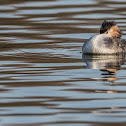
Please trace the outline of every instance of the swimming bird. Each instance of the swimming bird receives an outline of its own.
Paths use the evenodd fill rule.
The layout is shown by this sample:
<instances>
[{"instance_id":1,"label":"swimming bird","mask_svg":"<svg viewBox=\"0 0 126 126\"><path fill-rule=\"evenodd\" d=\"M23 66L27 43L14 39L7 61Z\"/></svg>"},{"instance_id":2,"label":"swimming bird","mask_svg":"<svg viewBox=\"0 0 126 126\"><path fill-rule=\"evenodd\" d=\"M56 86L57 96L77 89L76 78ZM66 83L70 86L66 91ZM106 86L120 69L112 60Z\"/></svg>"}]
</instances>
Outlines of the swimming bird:
<instances>
[{"instance_id":1,"label":"swimming bird","mask_svg":"<svg viewBox=\"0 0 126 126\"><path fill-rule=\"evenodd\" d=\"M100 34L98 35L96 35L92 37L85 42L84 43L82 48L82 52L86 54L112 54L125 53L126 51L126 41L122 39L121 38L121 33L117 25L114 21L107 21L105 20L102 24L101 28L100 29Z\"/></svg>"}]
</instances>

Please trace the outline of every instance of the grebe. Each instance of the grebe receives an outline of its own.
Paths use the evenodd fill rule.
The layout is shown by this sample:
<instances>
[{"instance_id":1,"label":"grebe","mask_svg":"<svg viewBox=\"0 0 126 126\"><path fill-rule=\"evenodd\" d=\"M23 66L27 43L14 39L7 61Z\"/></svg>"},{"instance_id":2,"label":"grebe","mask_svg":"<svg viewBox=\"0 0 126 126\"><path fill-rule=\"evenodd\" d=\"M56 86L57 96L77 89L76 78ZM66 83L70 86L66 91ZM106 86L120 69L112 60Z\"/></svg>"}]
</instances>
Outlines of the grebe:
<instances>
[{"instance_id":1,"label":"grebe","mask_svg":"<svg viewBox=\"0 0 126 126\"><path fill-rule=\"evenodd\" d=\"M121 39L120 36L121 38L121 33L118 27L114 21L104 21L102 24L102 25L100 29L100 34L98 35L96 35L92 37L84 43L83 47L82 48L82 52L86 54L115 54L122 53L126 52L126 44L125 40Z\"/></svg>"}]
</instances>

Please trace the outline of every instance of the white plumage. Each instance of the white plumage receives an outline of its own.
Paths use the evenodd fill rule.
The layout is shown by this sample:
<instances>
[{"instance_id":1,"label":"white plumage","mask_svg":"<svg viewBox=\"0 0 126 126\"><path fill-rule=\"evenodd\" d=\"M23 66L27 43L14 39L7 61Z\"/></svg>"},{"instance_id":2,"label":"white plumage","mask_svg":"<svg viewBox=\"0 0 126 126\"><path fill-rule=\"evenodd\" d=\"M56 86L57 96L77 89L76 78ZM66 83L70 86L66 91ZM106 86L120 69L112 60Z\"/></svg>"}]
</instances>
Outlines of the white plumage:
<instances>
[{"instance_id":1,"label":"white plumage","mask_svg":"<svg viewBox=\"0 0 126 126\"><path fill-rule=\"evenodd\" d=\"M118 46L123 44L121 44L122 40L123 39L116 38L116 39L109 36L109 34L98 34L100 35L96 35L92 37L84 43L83 48L82 46L82 51L83 53L96 54L112 54L122 52L122 49L123 47Z\"/></svg>"}]
</instances>

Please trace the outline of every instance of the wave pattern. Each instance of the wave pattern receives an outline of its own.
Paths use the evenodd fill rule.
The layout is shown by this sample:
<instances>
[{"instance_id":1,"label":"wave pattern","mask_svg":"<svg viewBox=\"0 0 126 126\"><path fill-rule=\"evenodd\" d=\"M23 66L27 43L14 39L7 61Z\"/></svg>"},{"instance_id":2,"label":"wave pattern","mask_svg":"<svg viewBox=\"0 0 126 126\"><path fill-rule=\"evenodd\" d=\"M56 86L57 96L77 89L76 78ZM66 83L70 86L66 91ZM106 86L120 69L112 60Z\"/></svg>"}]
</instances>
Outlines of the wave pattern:
<instances>
[{"instance_id":1,"label":"wave pattern","mask_svg":"<svg viewBox=\"0 0 126 126\"><path fill-rule=\"evenodd\" d=\"M94 57L82 56L81 50L83 42L95 34L98 34L101 23L104 20L115 20L117 23L123 34L123 38L126 39L126 11L125 13L126 4L126 0L89 0L87 1L81 0L14 0L1 0L0 3L0 68L0 124L5 126L60 126L105 126L106 124L117 125L125 125L126 119L126 74L125 56L100 56Z\"/></svg>"}]
</instances>

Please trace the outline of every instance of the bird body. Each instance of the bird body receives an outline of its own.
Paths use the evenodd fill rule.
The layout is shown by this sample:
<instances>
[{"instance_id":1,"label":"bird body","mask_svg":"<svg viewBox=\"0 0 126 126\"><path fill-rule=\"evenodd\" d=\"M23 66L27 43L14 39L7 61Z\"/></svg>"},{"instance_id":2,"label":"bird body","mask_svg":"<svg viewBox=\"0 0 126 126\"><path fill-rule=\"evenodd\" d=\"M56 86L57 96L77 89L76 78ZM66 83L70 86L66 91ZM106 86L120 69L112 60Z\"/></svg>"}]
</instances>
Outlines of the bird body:
<instances>
[{"instance_id":1,"label":"bird body","mask_svg":"<svg viewBox=\"0 0 126 126\"><path fill-rule=\"evenodd\" d=\"M96 35L92 37L84 43L83 48L82 46L82 51L83 53L94 54L113 54L120 53L125 51L125 48L126 44L123 39L110 37L108 34L98 34L100 35Z\"/></svg>"}]
</instances>

